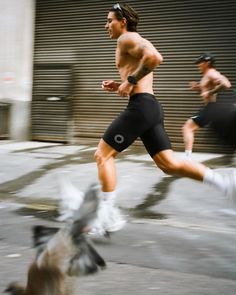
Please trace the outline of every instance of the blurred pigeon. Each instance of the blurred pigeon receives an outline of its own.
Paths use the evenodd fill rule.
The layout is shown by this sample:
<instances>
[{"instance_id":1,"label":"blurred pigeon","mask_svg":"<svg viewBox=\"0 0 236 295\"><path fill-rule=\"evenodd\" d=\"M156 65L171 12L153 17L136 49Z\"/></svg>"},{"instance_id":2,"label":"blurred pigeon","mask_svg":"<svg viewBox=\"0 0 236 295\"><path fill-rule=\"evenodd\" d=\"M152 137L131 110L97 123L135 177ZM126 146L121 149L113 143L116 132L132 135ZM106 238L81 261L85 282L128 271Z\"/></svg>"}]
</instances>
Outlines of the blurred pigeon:
<instances>
[{"instance_id":1,"label":"blurred pigeon","mask_svg":"<svg viewBox=\"0 0 236 295\"><path fill-rule=\"evenodd\" d=\"M71 181L68 176L68 172L62 172L64 173L59 173L57 174L57 178L59 190L59 206L58 213L59 211L59 216L57 219L57 221L61 222L65 221L70 218L73 217L74 212L79 208L83 201L84 197L84 192L80 191Z\"/></svg>"},{"instance_id":2,"label":"blurred pigeon","mask_svg":"<svg viewBox=\"0 0 236 295\"><path fill-rule=\"evenodd\" d=\"M84 200L79 209L75 213L72 220L68 221L66 225L60 228L52 227L47 227L39 225L33 228L33 243L37 250L36 256L33 262L29 267L26 287L23 287L17 283L11 283L5 291L12 295L69 295L66 282L70 276L81 276L93 274L107 266L104 259L100 256L91 243L87 240L86 235L90 228L90 225L96 216L99 202L98 191L98 184L92 184L85 193Z\"/></svg>"}]
</instances>

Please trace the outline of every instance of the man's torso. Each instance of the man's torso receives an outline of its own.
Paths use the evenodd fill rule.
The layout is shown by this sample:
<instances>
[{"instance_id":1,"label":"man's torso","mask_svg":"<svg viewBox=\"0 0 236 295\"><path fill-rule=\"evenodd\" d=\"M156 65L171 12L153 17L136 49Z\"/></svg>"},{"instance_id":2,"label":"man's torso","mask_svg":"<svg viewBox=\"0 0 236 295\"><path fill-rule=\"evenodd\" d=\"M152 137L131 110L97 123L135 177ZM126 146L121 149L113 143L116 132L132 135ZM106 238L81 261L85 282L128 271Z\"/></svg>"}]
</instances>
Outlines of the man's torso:
<instances>
[{"instance_id":1,"label":"man's torso","mask_svg":"<svg viewBox=\"0 0 236 295\"><path fill-rule=\"evenodd\" d=\"M140 63L141 57L135 57L128 53L128 49L123 46L119 44L119 39L118 41L116 51L116 66L119 72L122 81L125 81L130 74L131 76L134 71L138 68ZM145 92L148 93L153 94L153 73L151 72L140 80L138 81L137 85L135 85L131 94L132 95L137 93L141 93ZM127 37L133 39L131 40L137 44L137 46L142 46L150 48L153 50L154 48L152 44L147 40L141 37L138 33L132 32L129 32L125 33Z\"/></svg>"},{"instance_id":2,"label":"man's torso","mask_svg":"<svg viewBox=\"0 0 236 295\"><path fill-rule=\"evenodd\" d=\"M217 72L215 69L209 69L207 73L203 74L202 79L201 78L200 83L201 93L203 93L212 89L217 85L215 84L211 78L211 76ZM204 101L205 104L208 104L210 102L215 102L217 94L216 93L207 97Z\"/></svg>"}]
</instances>

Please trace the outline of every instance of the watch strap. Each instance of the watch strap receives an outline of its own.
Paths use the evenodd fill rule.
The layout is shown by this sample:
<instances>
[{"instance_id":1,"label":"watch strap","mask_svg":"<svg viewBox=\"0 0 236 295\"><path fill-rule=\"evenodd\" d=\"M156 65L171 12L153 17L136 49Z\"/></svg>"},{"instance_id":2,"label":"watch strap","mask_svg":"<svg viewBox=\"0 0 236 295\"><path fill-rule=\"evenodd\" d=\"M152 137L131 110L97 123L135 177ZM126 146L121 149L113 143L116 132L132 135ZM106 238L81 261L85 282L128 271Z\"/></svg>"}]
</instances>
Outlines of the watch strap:
<instances>
[{"instance_id":1,"label":"watch strap","mask_svg":"<svg viewBox=\"0 0 236 295\"><path fill-rule=\"evenodd\" d=\"M133 76L128 76L128 78L127 79L130 84L135 85L137 84L137 81L135 77Z\"/></svg>"}]
</instances>

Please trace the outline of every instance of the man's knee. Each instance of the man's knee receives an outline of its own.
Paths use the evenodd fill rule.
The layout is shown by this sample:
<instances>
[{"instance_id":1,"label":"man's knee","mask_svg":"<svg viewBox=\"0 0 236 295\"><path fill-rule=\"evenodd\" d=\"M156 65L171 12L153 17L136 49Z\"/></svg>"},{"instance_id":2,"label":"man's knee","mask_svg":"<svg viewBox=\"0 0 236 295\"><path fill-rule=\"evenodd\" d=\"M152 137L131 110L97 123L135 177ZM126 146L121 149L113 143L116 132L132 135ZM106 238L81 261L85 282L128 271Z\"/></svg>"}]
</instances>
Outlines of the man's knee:
<instances>
[{"instance_id":1,"label":"man's knee","mask_svg":"<svg viewBox=\"0 0 236 295\"><path fill-rule=\"evenodd\" d=\"M95 161L97 162L97 165L102 165L109 161L110 159L116 157L112 154L114 153L107 154L103 152L103 150L98 148L94 154Z\"/></svg>"},{"instance_id":2,"label":"man's knee","mask_svg":"<svg viewBox=\"0 0 236 295\"><path fill-rule=\"evenodd\" d=\"M173 155L173 151L171 150L164 150L154 155L153 159L157 166L165 173L171 175L175 174L176 171L178 171L180 162L178 160L177 161Z\"/></svg>"},{"instance_id":3,"label":"man's knee","mask_svg":"<svg viewBox=\"0 0 236 295\"><path fill-rule=\"evenodd\" d=\"M192 119L188 119L185 123L182 128L183 133L193 133L198 129L200 128L198 124L195 123Z\"/></svg>"},{"instance_id":4,"label":"man's knee","mask_svg":"<svg viewBox=\"0 0 236 295\"><path fill-rule=\"evenodd\" d=\"M171 175L175 175L179 168L179 164L178 166L177 163L173 162L174 163L167 162L169 163L161 164L163 165L158 165L161 170L166 174Z\"/></svg>"},{"instance_id":5,"label":"man's knee","mask_svg":"<svg viewBox=\"0 0 236 295\"><path fill-rule=\"evenodd\" d=\"M189 120L187 120L182 127L182 131L184 134L187 133L192 132L192 129L191 124Z\"/></svg>"},{"instance_id":6,"label":"man's knee","mask_svg":"<svg viewBox=\"0 0 236 295\"><path fill-rule=\"evenodd\" d=\"M97 163L97 164L101 164L104 160L104 157L102 153L99 149L97 149L94 154L94 158Z\"/></svg>"}]
</instances>

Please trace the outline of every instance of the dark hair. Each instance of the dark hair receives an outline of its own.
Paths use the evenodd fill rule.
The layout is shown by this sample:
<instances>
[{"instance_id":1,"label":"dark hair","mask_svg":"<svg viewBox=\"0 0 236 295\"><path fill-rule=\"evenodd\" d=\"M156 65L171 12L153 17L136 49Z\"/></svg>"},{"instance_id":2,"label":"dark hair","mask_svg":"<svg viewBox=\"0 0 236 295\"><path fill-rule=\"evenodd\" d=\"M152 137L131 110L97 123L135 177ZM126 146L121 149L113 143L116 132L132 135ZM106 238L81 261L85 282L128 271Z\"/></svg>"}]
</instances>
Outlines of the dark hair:
<instances>
[{"instance_id":1,"label":"dark hair","mask_svg":"<svg viewBox=\"0 0 236 295\"><path fill-rule=\"evenodd\" d=\"M139 19L139 17L137 13L132 7L127 4L120 4L118 3L114 5L113 6L109 11L110 11L114 12L116 17L118 20L122 20L122 18L126 18L127 22L127 30L131 32L136 32Z\"/></svg>"},{"instance_id":2,"label":"dark hair","mask_svg":"<svg viewBox=\"0 0 236 295\"><path fill-rule=\"evenodd\" d=\"M197 64L201 63L202 62L208 62L210 67L214 67L215 62L216 60L214 56L210 53L208 52L206 52L202 54L195 59L194 63Z\"/></svg>"}]
</instances>

